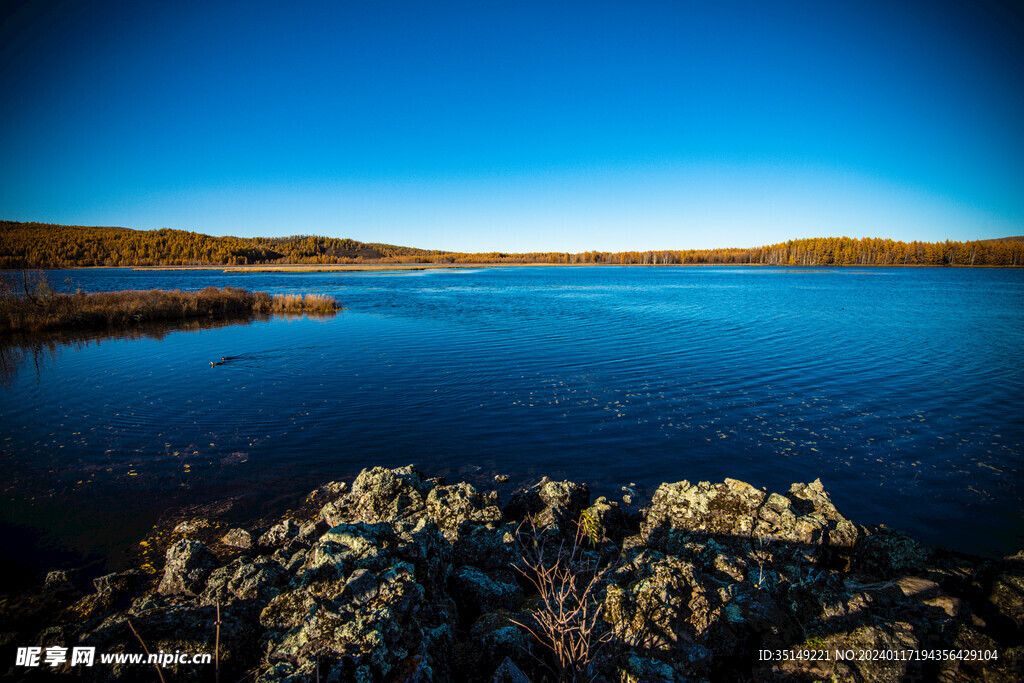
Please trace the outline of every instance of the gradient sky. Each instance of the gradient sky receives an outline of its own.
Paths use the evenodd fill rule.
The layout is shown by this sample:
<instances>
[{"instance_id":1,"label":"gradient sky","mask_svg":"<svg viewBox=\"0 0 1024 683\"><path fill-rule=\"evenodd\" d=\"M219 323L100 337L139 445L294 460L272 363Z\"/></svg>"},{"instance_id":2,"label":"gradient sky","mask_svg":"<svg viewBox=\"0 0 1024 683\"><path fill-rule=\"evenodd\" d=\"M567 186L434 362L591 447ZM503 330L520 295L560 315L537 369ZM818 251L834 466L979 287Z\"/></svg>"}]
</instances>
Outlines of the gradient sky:
<instances>
[{"instance_id":1,"label":"gradient sky","mask_svg":"<svg viewBox=\"0 0 1024 683\"><path fill-rule=\"evenodd\" d=\"M168 227L239 236L317 234L458 251L564 251L751 246L800 237L839 235L929 240L990 238L1024 233L1024 21L1017 4L926 1L730 2L357 2L240 2L28 2L5 3L0 40L0 219L151 229Z\"/></svg>"}]
</instances>

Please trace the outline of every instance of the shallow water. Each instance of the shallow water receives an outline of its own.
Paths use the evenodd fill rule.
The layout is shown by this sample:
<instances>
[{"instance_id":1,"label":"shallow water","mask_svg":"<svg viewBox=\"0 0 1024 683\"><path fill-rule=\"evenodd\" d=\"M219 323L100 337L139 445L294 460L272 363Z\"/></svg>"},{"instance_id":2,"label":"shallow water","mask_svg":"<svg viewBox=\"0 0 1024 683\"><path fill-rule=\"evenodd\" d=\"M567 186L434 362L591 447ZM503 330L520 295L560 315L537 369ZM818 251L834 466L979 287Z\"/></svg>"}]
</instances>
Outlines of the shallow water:
<instances>
[{"instance_id":1,"label":"shallow water","mask_svg":"<svg viewBox=\"0 0 1024 683\"><path fill-rule=\"evenodd\" d=\"M1024 270L909 269L616 268L529 268L384 273L231 275L214 272L55 271L51 283L94 291L128 288L182 288L231 285L274 292L316 292L337 296L346 309L330 319L283 318L148 337L80 341L25 355L0 396L0 456L7 472L2 506L4 558L35 566L106 554L137 540L166 507L246 494L254 509L282 507L322 481L352 476L365 466L416 463L429 474L486 481L496 473L511 473L521 484L544 474L589 482L596 494L621 495L620 486L633 482L648 495L660 481L741 479L778 491L819 476L842 512L859 523L886 523L950 548L989 555L1005 554L1024 546L1024 419Z\"/></svg>"}]
</instances>

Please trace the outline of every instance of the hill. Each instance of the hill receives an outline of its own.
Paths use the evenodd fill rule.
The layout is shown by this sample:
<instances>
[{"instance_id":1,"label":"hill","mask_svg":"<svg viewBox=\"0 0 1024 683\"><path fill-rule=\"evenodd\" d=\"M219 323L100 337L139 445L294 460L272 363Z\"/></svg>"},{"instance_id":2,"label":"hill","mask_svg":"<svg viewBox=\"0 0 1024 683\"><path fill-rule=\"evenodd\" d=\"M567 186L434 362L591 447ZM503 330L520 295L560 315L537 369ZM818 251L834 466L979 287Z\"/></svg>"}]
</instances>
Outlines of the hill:
<instances>
[{"instance_id":1,"label":"hill","mask_svg":"<svg viewBox=\"0 0 1024 683\"><path fill-rule=\"evenodd\" d=\"M369 244L354 240L305 235L276 238L217 237L188 231L167 229L141 231L118 227L68 226L48 224L0 221L0 268L46 268L139 265L236 265L278 263L355 263L399 257L428 259L444 253L384 244Z\"/></svg>"},{"instance_id":2,"label":"hill","mask_svg":"<svg viewBox=\"0 0 1024 683\"><path fill-rule=\"evenodd\" d=\"M949 266L1024 266L1024 236L962 242L903 242L880 238L827 237L791 240L783 243L747 248L605 252L458 253L361 242L352 239L302 235L276 238L219 237L180 230L163 229L143 231L114 227L69 226L0 221L0 268L48 268L110 266L235 265L444 263L481 264L515 264L520 263L646 265L750 264L782 266L904 265Z\"/></svg>"}]
</instances>

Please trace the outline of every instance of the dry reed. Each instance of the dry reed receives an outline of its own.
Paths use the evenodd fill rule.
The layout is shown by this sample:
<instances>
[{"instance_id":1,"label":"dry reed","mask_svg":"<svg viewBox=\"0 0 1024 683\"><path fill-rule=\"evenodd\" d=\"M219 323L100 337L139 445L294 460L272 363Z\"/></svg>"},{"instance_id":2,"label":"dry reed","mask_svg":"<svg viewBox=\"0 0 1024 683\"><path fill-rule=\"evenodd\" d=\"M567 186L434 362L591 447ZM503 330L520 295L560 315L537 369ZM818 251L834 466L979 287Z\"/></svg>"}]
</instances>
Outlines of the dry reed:
<instances>
[{"instance_id":1,"label":"dry reed","mask_svg":"<svg viewBox=\"0 0 1024 683\"><path fill-rule=\"evenodd\" d=\"M339 306L332 297L320 295L270 295L265 292L254 292L234 287L209 287L196 292L183 292L179 290L130 290L86 294L81 292L70 294L53 292L42 279L30 284L24 275L20 283L9 277L0 286L0 332L35 332L60 329L89 329L126 326L155 321L169 321L193 318L223 318L282 312L326 314L334 312Z\"/></svg>"}]
</instances>

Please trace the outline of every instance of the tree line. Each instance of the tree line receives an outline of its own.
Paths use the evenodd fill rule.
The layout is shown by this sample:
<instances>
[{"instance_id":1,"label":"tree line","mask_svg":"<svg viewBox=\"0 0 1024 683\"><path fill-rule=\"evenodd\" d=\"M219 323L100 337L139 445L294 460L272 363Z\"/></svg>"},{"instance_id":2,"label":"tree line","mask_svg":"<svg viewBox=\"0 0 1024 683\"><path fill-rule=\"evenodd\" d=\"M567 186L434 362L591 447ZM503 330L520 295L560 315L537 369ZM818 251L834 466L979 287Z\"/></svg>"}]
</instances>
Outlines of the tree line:
<instances>
[{"instance_id":1,"label":"tree line","mask_svg":"<svg viewBox=\"0 0 1024 683\"><path fill-rule=\"evenodd\" d=\"M419 249L340 238L303 235L274 238L217 237L187 231L166 229L143 231L111 227L89 227L0 221L0 268L51 268L105 266L255 265L310 264L430 263L451 264L524 264L528 263L645 265L754 264L782 266L839 266L862 265L899 266L1024 266L1024 238L954 242L904 242L887 239L835 237L803 239L750 248L605 252L466 253Z\"/></svg>"}]
</instances>

